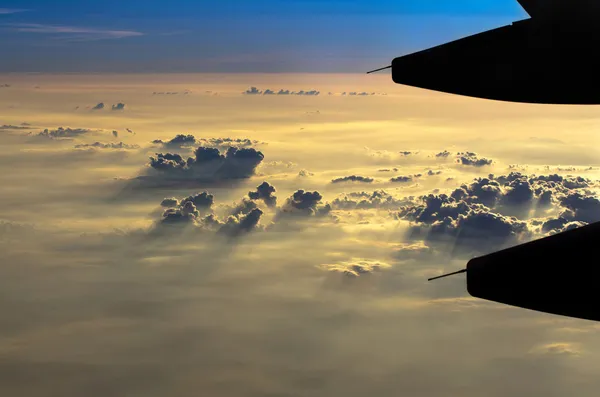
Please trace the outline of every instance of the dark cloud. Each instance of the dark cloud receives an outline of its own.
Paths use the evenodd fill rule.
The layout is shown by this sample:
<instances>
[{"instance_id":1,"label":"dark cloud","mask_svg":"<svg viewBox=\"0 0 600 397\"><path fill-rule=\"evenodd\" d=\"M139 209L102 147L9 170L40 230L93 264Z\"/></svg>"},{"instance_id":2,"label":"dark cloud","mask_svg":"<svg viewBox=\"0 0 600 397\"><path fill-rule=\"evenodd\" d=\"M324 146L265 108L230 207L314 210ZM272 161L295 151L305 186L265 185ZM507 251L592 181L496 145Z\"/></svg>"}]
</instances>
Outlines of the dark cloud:
<instances>
[{"instance_id":1,"label":"dark cloud","mask_svg":"<svg viewBox=\"0 0 600 397\"><path fill-rule=\"evenodd\" d=\"M189 134L179 134L167 142L158 139L151 142L154 144L161 144L168 148L179 148L197 145L198 144L207 147L216 147L222 149L227 149L231 147L241 148L246 147L250 147L261 144L266 144L262 142L245 138L197 138L193 135Z\"/></svg>"},{"instance_id":2,"label":"dark cloud","mask_svg":"<svg viewBox=\"0 0 600 397\"><path fill-rule=\"evenodd\" d=\"M398 153L403 156L408 156L413 154L417 154L416 153L409 151L402 151Z\"/></svg>"},{"instance_id":3,"label":"dark cloud","mask_svg":"<svg viewBox=\"0 0 600 397\"><path fill-rule=\"evenodd\" d=\"M379 169L378 172L396 172L400 169L396 168L392 168L394 169Z\"/></svg>"},{"instance_id":4,"label":"dark cloud","mask_svg":"<svg viewBox=\"0 0 600 397\"><path fill-rule=\"evenodd\" d=\"M435 156L439 158L445 158L449 157L451 153L449 151L445 150L444 151L436 154Z\"/></svg>"},{"instance_id":5,"label":"dark cloud","mask_svg":"<svg viewBox=\"0 0 600 397\"><path fill-rule=\"evenodd\" d=\"M109 149L139 149L141 146L134 144L127 144L122 142L116 143L106 143L96 142L91 144L78 144L73 147L78 148L86 148Z\"/></svg>"},{"instance_id":6,"label":"dark cloud","mask_svg":"<svg viewBox=\"0 0 600 397\"><path fill-rule=\"evenodd\" d=\"M248 194L249 198L253 200L263 200L265 204L269 207L275 207L277 202L277 197L273 195L276 191L274 187L267 182L263 182L262 184L257 187L256 191L250 192Z\"/></svg>"},{"instance_id":7,"label":"dark cloud","mask_svg":"<svg viewBox=\"0 0 600 397\"><path fill-rule=\"evenodd\" d=\"M249 89L244 92L244 94L249 95L259 95L263 93L263 92L259 90L255 87L250 87Z\"/></svg>"},{"instance_id":8,"label":"dark cloud","mask_svg":"<svg viewBox=\"0 0 600 397\"><path fill-rule=\"evenodd\" d=\"M253 201L245 200L232 211L225 221L220 221L217 216L213 213L211 208L214 203L214 196L207 192L203 192L180 200L173 198L164 199L161 205L168 208L163 213L161 221L159 225L168 225L172 226L181 225L194 226L197 231L208 231L229 237L237 237L241 235L252 231L258 228L263 211L259 209Z\"/></svg>"},{"instance_id":9,"label":"dark cloud","mask_svg":"<svg viewBox=\"0 0 600 397\"><path fill-rule=\"evenodd\" d=\"M442 171L437 171L429 170L427 174L429 176L434 176L442 174Z\"/></svg>"},{"instance_id":10,"label":"dark cloud","mask_svg":"<svg viewBox=\"0 0 600 397\"><path fill-rule=\"evenodd\" d=\"M310 192L302 190L297 190L286 202L282 207L279 214L306 215L304 216L321 215L327 215L331 210L331 204L322 205L322 196L318 191Z\"/></svg>"},{"instance_id":11,"label":"dark cloud","mask_svg":"<svg viewBox=\"0 0 600 397\"><path fill-rule=\"evenodd\" d=\"M121 103L117 103L119 104L112 105L112 110L115 111L120 111L125 109L126 105L127 104Z\"/></svg>"},{"instance_id":12,"label":"dark cloud","mask_svg":"<svg viewBox=\"0 0 600 397\"><path fill-rule=\"evenodd\" d=\"M249 95L286 95L309 96L316 96L320 95L320 91L314 90L309 90L307 91L303 90L297 91L293 91L282 89L278 90L277 92L271 89L260 90L256 87L252 86L242 94Z\"/></svg>"},{"instance_id":13,"label":"dark cloud","mask_svg":"<svg viewBox=\"0 0 600 397\"><path fill-rule=\"evenodd\" d=\"M205 191L185 198L180 201L179 205L182 206L189 202L194 204L197 209L204 212L210 210L214 202L214 196Z\"/></svg>"},{"instance_id":14,"label":"dark cloud","mask_svg":"<svg viewBox=\"0 0 600 397\"><path fill-rule=\"evenodd\" d=\"M600 221L600 201L598 198L577 192L571 192L565 196L564 196L559 199L561 205L567 209L561 216L570 221L578 221L588 223L592 223Z\"/></svg>"},{"instance_id":15,"label":"dark cloud","mask_svg":"<svg viewBox=\"0 0 600 397\"><path fill-rule=\"evenodd\" d=\"M472 152L462 152L457 154L458 158L458 162L463 165L470 166L481 167L493 164L493 160L484 158L479 158L477 154Z\"/></svg>"},{"instance_id":16,"label":"dark cloud","mask_svg":"<svg viewBox=\"0 0 600 397\"><path fill-rule=\"evenodd\" d=\"M100 110L104 109L105 105L105 104L101 102L102 103L99 103L93 107L92 106L92 110Z\"/></svg>"},{"instance_id":17,"label":"dark cloud","mask_svg":"<svg viewBox=\"0 0 600 397\"><path fill-rule=\"evenodd\" d=\"M413 181L413 177L409 176L399 176L390 179L390 182L399 183L408 183Z\"/></svg>"},{"instance_id":18,"label":"dark cloud","mask_svg":"<svg viewBox=\"0 0 600 397\"><path fill-rule=\"evenodd\" d=\"M25 125L26 123L23 124L19 126L13 125L2 125L0 126L0 130L28 130L32 128L28 125Z\"/></svg>"},{"instance_id":19,"label":"dark cloud","mask_svg":"<svg viewBox=\"0 0 600 397\"><path fill-rule=\"evenodd\" d=\"M156 143L163 143L165 147L176 148L186 146L192 146L196 145L196 139L193 135L189 134L185 135L186 134L179 134L167 142L163 142L159 140L153 142Z\"/></svg>"},{"instance_id":20,"label":"dark cloud","mask_svg":"<svg viewBox=\"0 0 600 397\"><path fill-rule=\"evenodd\" d=\"M179 200L175 198L166 198L161 202L161 206L163 207L170 208L174 208L179 206Z\"/></svg>"},{"instance_id":21,"label":"dark cloud","mask_svg":"<svg viewBox=\"0 0 600 397\"><path fill-rule=\"evenodd\" d=\"M210 146L214 147L223 148L235 147L237 148L250 147L258 145L265 144L266 143L257 140L253 140L246 138L202 138L198 140L203 146Z\"/></svg>"},{"instance_id":22,"label":"dark cloud","mask_svg":"<svg viewBox=\"0 0 600 397\"><path fill-rule=\"evenodd\" d=\"M113 129L112 133L115 138L118 137L119 134L118 131L114 130Z\"/></svg>"},{"instance_id":23,"label":"dark cloud","mask_svg":"<svg viewBox=\"0 0 600 397\"><path fill-rule=\"evenodd\" d=\"M225 223L217 232L232 237L236 237L249 232L257 228L264 211L256 208L244 215L240 216L230 216Z\"/></svg>"},{"instance_id":24,"label":"dark cloud","mask_svg":"<svg viewBox=\"0 0 600 397\"><path fill-rule=\"evenodd\" d=\"M399 211L398 218L413 222L413 236L423 238L427 241L445 241L452 244L457 249L477 253L487 252L528 238L537 233L551 234L600 220L600 200L585 189L590 185L590 181L580 177L563 177L558 175L538 176L513 172L508 175L496 177L490 174L487 178L477 178L472 183L463 185L453 191L450 195L440 194L432 194L421 197L418 203L406 206ZM556 204L563 211L559 218L542 220L530 217L530 209L544 209Z\"/></svg>"},{"instance_id":25,"label":"dark cloud","mask_svg":"<svg viewBox=\"0 0 600 397\"><path fill-rule=\"evenodd\" d=\"M60 127L54 130L47 129L37 134L37 136L57 139L64 138L72 138L82 136L93 131L89 129L78 128L74 129L68 127L66 128Z\"/></svg>"},{"instance_id":26,"label":"dark cloud","mask_svg":"<svg viewBox=\"0 0 600 397\"><path fill-rule=\"evenodd\" d=\"M164 154L157 154L157 157L150 157L150 166L156 170L173 175L192 178L216 180L214 179L247 178L254 174L256 167L263 161L264 156L261 152L251 148L245 148L239 149L231 147L227 150L225 155L221 154L217 148L198 147L195 152L195 157L190 157L185 161L181 155L168 153Z\"/></svg>"},{"instance_id":27,"label":"dark cloud","mask_svg":"<svg viewBox=\"0 0 600 397\"><path fill-rule=\"evenodd\" d=\"M375 180L372 178L354 175L350 175L352 176L341 177L336 179L334 179L330 182L333 183L354 182L368 183L371 183Z\"/></svg>"}]
</instances>

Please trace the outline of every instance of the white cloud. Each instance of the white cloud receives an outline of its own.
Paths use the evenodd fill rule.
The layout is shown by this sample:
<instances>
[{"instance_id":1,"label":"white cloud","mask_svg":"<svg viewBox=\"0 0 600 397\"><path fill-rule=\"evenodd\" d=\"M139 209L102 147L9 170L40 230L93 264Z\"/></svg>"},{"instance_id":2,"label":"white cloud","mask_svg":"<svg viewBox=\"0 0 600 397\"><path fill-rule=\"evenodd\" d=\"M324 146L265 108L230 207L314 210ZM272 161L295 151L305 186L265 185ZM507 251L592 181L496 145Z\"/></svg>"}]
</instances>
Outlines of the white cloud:
<instances>
[{"instance_id":1,"label":"white cloud","mask_svg":"<svg viewBox=\"0 0 600 397\"><path fill-rule=\"evenodd\" d=\"M58 25L51 25L31 23L23 23L19 24L9 24L5 25L15 32L44 34L51 35L59 35L66 39L76 41L114 39L142 36L141 32L129 30L116 30L81 27Z\"/></svg>"}]
</instances>

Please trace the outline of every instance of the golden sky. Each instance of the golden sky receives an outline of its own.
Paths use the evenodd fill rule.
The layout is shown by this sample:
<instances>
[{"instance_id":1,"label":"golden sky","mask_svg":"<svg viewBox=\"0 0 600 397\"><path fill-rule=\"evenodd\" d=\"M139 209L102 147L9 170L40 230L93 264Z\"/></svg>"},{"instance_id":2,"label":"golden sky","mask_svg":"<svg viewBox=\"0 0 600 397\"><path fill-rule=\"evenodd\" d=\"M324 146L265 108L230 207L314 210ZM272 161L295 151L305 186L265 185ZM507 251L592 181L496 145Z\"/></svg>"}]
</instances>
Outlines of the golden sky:
<instances>
[{"instance_id":1,"label":"golden sky","mask_svg":"<svg viewBox=\"0 0 600 397\"><path fill-rule=\"evenodd\" d=\"M531 396L596 395L599 347L596 324L506 307L468 298L463 276L427 284L426 278L462 268L470 257L599 219L597 192L600 115L596 107L521 105L465 98L394 85L388 76L296 74L28 75L0 75L0 253L0 306L0 395L29 396L200 396ZM239 151L210 164L194 154L197 147L216 148L223 156L232 145ZM182 162L149 163L160 154L180 154ZM190 145L167 143L179 134L195 136ZM276 95L281 91L303 95ZM246 94L253 86L259 94Z\"/></svg>"}]
</instances>

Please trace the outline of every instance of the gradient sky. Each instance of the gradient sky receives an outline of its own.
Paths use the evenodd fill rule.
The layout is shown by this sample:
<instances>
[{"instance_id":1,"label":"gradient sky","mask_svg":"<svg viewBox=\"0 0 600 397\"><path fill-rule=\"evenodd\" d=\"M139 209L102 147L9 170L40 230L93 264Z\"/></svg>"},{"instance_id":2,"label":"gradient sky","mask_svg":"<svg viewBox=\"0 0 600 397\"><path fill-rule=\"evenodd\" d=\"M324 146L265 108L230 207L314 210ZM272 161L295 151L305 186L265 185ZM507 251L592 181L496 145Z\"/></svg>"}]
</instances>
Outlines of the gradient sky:
<instances>
[{"instance_id":1,"label":"gradient sky","mask_svg":"<svg viewBox=\"0 0 600 397\"><path fill-rule=\"evenodd\" d=\"M395 56L528 17L515 0L377 0L262 0L250 2L238 0L209 1L205 0L182 0L169 2L149 0L87 2L71 0L44 1L40 0L14 0L0 2L0 50L4 55L0 72L360 72L384 65Z\"/></svg>"}]
</instances>

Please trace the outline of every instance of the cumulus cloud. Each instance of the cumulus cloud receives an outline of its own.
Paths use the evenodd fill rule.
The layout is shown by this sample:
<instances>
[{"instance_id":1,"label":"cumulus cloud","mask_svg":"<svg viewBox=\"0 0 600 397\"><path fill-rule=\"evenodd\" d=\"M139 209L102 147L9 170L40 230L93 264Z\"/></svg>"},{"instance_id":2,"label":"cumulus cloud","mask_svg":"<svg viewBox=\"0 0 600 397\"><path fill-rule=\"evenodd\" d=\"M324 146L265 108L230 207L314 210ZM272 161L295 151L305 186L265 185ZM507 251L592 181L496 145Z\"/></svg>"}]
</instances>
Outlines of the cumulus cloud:
<instances>
[{"instance_id":1,"label":"cumulus cloud","mask_svg":"<svg viewBox=\"0 0 600 397\"><path fill-rule=\"evenodd\" d=\"M476 153L470 152L462 152L457 154L458 158L458 162L463 165L470 166L481 167L493 164L493 160L484 158L480 158Z\"/></svg>"},{"instance_id":2,"label":"cumulus cloud","mask_svg":"<svg viewBox=\"0 0 600 397\"><path fill-rule=\"evenodd\" d=\"M265 155L253 148L246 148L238 149L231 146L224 155L216 148L209 148L200 146L196 150L194 156L185 160L181 155L168 153L165 154L157 153L156 157L150 157L150 166L156 170L174 176L203 179L213 179L247 178L254 174L257 166L263 161Z\"/></svg>"},{"instance_id":3,"label":"cumulus cloud","mask_svg":"<svg viewBox=\"0 0 600 397\"><path fill-rule=\"evenodd\" d=\"M441 241L452 242L457 249L463 249L472 252L486 252L530 238L538 233L551 234L577 227L600 220L600 201L586 189L591 182L579 177L563 177L558 175L538 176L513 172L508 175L496 177L490 174L487 178L477 178L472 183L462 185L450 194L432 194L421 197L417 203L406 206L398 212L398 218L412 221L414 235L429 241ZM532 215L532 209L544 209L554 206L563 211L558 218L535 219Z\"/></svg>"},{"instance_id":4,"label":"cumulus cloud","mask_svg":"<svg viewBox=\"0 0 600 397\"><path fill-rule=\"evenodd\" d=\"M73 147L81 149L89 148L98 149L138 149L141 147L136 144L127 144L122 142L116 143L107 143L95 142L91 144L78 144Z\"/></svg>"},{"instance_id":5,"label":"cumulus cloud","mask_svg":"<svg viewBox=\"0 0 600 397\"><path fill-rule=\"evenodd\" d=\"M438 158L446 158L450 156L452 154L449 151L445 150L442 152L440 152L435 155Z\"/></svg>"},{"instance_id":6,"label":"cumulus cloud","mask_svg":"<svg viewBox=\"0 0 600 397\"><path fill-rule=\"evenodd\" d=\"M75 128L66 127L68 128L60 127L56 128L58 129L53 130L49 129L45 129L41 132L37 134L37 136L55 139L68 138L73 138L81 136L93 131L89 129L79 128Z\"/></svg>"},{"instance_id":7,"label":"cumulus cloud","mask_svg":"<svg viewBox=\"0 0 600 397\"><path fill-rule=\"evenodd\" d=\"M176 198L164 198L160 205L163 207L170 208L175 208L179 206L179 200Z\"/></svg>"},{"instance_id":8,"label":"cumulus cloud","mask_svg":"<svg viewBox=\"0 0 600 397\"><path fill-rule=\"evenodd\" d=\"M212 209L214 202L214 196L206 191L180 200L173 198L166 198L161 202L161 206L168 208L163 212L161 221L159 225L176 226L193 226L197 231L214 232L219 235L230 237L238 237L259 228L260 220L264 212L256 206L253 201L245 200L234 208L231 214L223 220L219 220Z\"/></svg>"},{"instance_id":9,"label":"cumulus cloud","mask_svg":"<svg viewBox=\"0 0 600 397\"><path fill-rule=\"evenodd\" d=\"M352 175L350 176L342 177L334 179L330 182L332 183L355 182L367 183L371 183L375 180L372 178L362 176Z\"/></svg>"},{"instance_id":10,"label":"cumulus cloud","mask_svg":"<svg viewBox=\"0 0 600 397\"><path fill-rule=\"evenodd\" d=\"M122 103L118 103L114 105L112 105L112 110L115 111L120 111L125 109L126 105L127 104Z\"/></svg>"},{"instance_id":11,"label":"cumulus cloud","mask_svg":"<svg viewBox=\"0 0 600 397\"><path fill-rule=\"evenodd\" d=\"M397 183L408 183L413 181L413 177L411 176L399 176L390 179L390 182Z\"/></svg>"},{"instance_id":12,"label":"cumulus cloud","mask_svg":"<svg viewBox=\"0 0 600 397\"><path fill-rule=\"evenodd\" d=\"M161 140L155 140L151 143L157 144L161 144L168 148L178 148L186 146L193 146L197 144L196 139L194 135L188 134L178 134L173 138L169 141L165 142Z\"/></svg>"},{"instance_id":13,"label":"cumulus cloud","mask_svg":"<svg viewBox=\"0 0 600 397\"><path fill-rule=\"evenodd\" d=\"M262 184L258 186L256 190L248 193L249 198L253 200L262 200L269 207L275 207L277 202L277 197L273 195L276 191L274 187L267 182L263 182Z\"/></svg>"},{"instance_id":14,"label":"cumulus cloud","mask_svg":"<svg viewBox=\"0 0 600 397\"><path fill-rule=\"evenodd\" d=\"M239 148L250 147L266 143L257 140L253 140L246 138L197 138L191 134L179 134L170 140L165 142L165 141L158 139L152 141L153 144L159 144L164 146L167 148L179 148L193 146L198 144L207 147L214 147L222 149L227 149L231 147Z\"/></svg>"},{"instance_id":15,"label":"cumulus cloud","mask_svg":"<svg viewBox=\"0 0 600 397\"><path fill-rule=\"evenodd\" d=\"M323 215L329 214L331 210L331 205L327 204L323 205L322 202L323 197L319 192L315 191L311 192L302 190L297 190L292 196L288 198L280 210L280 215L285 215L285 214L306 216Z\"/></svg>"},{"instance_id":16,"label":"cumulus cloud","mask_svg":"<svg viewBox=\"0 0 600 397\"><path fill-rule=\"evenodd\" d=\"M320 95L320 91L316 90L307 90L291 91L287 89L281 89L277 91L270 89L261 90L256 87L252 86L242 94L249 95L286 95L309 96L316 96Z\"/></svg>"},{"instance_id":17,"label":"cumulus cloud","mask_svg":"<svg viewBox=\"0 0 600 397\"><path fill-rule=\"evenodd\" d=\"M93 107L92 106L92 110L100 110L104 109L105 105L105 104L101 102L102 103L99 103Z\"/></svg>"},{"instance_id":18,"label":"cumulus cloud","mask_svg":"<svg viewBox=\"0 0 600 397\"><path fill-rule=\"evenodd\" d=\"M371 209L398 210L405 206L413 203L414 197L402 198L396 198L391 194L383 190L379 190L371 192L353 192L334 199L330 204L333 209L340 210L364 210Z\"/></svg>"}]
</instances>

